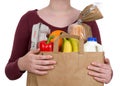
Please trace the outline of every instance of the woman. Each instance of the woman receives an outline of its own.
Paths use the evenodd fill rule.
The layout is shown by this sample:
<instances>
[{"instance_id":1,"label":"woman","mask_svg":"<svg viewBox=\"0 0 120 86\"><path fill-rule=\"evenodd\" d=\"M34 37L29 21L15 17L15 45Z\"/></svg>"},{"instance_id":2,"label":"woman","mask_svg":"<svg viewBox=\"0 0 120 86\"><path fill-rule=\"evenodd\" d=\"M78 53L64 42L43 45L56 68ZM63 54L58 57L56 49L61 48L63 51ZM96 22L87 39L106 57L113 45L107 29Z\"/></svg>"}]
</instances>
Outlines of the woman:
<instances>
[{"instance_id":1,"label":"woman","mask_svg":"<svg viewBox=\"0 0 120 86\"><path fill-rule=\"evenodd\" d=\"M51 31L58 29L66 31L67 31L68 24L69 25L73 23L77 20L80 13L80 11L70 6L70 0L50 0L50 2L48 6L40 10L35 10L29 11L24 15L22 17L17 27L17 29L15 35L14 42L12 51L11 56L5 70L7 77L12 80L19 79L17 78L21 77L24 72L27 71L37 74L42 75L44 75L48 73L48 70L50 70L54 69L56 62L52 60L52 56L48 55L36 55L36 53L39 53L39 49L35 50L31 50L30 51L32 26L40 22L46 25L50 28ZM112 77L112 71L109 60L105 58L105 62L104 64L93 62L90 66L89 64L88 68L90 71L87 73L95 78L94 79L100 82L107 83L109 83ZM99 31L97 25L95 21L91 22L85 23L91 26L92 30L93 36L97 38L99 43L101 43Z\"/></svg>"}]
</instances>

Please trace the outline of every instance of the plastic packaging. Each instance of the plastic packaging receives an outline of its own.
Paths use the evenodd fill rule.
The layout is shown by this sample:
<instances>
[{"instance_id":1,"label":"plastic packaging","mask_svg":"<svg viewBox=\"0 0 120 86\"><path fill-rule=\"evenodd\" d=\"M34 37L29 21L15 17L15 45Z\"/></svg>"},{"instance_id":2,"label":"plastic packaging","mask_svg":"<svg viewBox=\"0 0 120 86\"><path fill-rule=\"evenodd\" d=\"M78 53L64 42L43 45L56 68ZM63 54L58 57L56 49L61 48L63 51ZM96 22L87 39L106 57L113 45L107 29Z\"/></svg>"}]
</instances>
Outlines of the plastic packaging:
<instances>
[{"instance_id":1,"label":"plastic packaging","mask_svg":"<svg viewBox=\"0 0 120 86\"><path fill-rule=\"evenodd\" d=\"M40 27L38 28L40 28L39 33L39 40L37 41L47 40L47 35L50 34L50 30L49 27L41 23Z\"/></svg>"},{"instance_id":2,"label":"plastic packaging","mask_svg":"<svg viewBox=\"0 0 120 86\"><path fill-rule=\"evenodd\" d=\"M87 40L87 41L84 45L84 52L103 52L103 49L102 44L101 46L98 42L97 44L97 39L93 37L89 37Z\"/></svg>"},{"instance_id":3,"label":"plastic packaging","mask_svg":"<svg viewBox=\"0 0 120 86\"><path fill-rule=\"evenodd\" d=\"M47 40L47 34L51 33L50 32L50 31L49 27L41 23L37 23L39 24L34 24L32 28L32 32L31 41L31 49L37 49L38 45L37 47L38 42L42 41L43 40Z\"/></svg>"},{"instance_id":4,"label":"plastic packaging","mask_svg":"<svg viewBox=\"0 0 120 86\"><path fill-rule=\"evenodd\" d=\"M86 41L88 37L92 37L91 27L88 25L84 23L78 24L78 22L74 23L76 24L71 24L68 28L68 33L71 35L75 35L80 36L80 38L84 40L85 41Z\"/></svg>"}]
</instances>

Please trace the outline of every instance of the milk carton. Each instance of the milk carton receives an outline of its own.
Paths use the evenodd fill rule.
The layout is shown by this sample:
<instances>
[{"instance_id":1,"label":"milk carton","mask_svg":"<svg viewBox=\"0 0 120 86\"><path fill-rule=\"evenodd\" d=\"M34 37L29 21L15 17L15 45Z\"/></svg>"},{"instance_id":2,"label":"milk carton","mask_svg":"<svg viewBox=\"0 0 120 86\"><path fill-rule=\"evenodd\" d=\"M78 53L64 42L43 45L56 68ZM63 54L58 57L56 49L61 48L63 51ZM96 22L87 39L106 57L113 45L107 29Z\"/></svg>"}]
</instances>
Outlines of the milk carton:
<instances>
[{"instance_id":1,"label":"milk carton","mask_svg":"<svg viewBox=\"0 0 120 86\"><path fill-rule=\"evenodd\" d=\"M103 51L102 44L101 46L98 42L97 44L97 39L94 37L90 37L86 40L88 41L84 44L84 52L103 52Z\"/></svg>"}]
</instances>

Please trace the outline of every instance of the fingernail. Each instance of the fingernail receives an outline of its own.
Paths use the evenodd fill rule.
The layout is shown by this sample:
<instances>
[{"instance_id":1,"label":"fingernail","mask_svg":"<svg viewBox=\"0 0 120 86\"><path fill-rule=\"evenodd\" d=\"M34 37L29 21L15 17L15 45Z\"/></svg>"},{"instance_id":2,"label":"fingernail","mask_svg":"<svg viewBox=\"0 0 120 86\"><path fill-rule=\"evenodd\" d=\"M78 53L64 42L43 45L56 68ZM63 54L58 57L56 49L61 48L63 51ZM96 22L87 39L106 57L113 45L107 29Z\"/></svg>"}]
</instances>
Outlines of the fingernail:
<instances>
[{"instance_id":1,"label":"fingernail","mask_svg":"<svg viewBox=\"0 0 120 86\"><path fill-rule=\"evenodd\" d=\"M52 56L48 56L51 58L52 58Z\"/></svg>"},{"instance_id":2,"label":"fingernail","mask_svg":"<svg viewBox=\"0 0 120 86\"><path fill-rule=\"evenodd\" d=\"M37 50L40 51L39 47Z\"/></svg>"},{"instance_id":3,"label":"fingernail","mask_svg":"<svg viewBox=\"0 0 120 86\"><path fill-rule=\"evenodd\" d=\"M51 66L52 69L54 69L54 66Z\"/></svg>"},{"instance_id":4,"label":"fingernail","mask_svg":"<svg viewBox=\"0 0 120 86\"><path fill-rule=\"evenodd\" d=\"M53 61L54 64L56 64L56 61Z\"/></svg>"},{"instance_id":5,"label":"fingernail","mask_svg":"<svg viewBox=\"0 0 120 86\"><path fill-rule=\"evenodd\" d=\"M52 59L52 56L48 55L47 57L50 59Z\"/></svg>"},{"instance_id":6,"label":"fingernail","mask_svg":"<svg viewBox=\"0 0 120 86\"><path fill-rule=\"evenodd\" d=\"M90 66L88 66L88 69L90 69Z\"/></svg>"},{"instance_id":7,"label":"fingernail","mask_svg":"<svg viewBox=\"0 0 120 86\"><path fill-rule=\"evenodd\" d=\"M95 64L95 62L92 62L92 64Z\"/></svg>"},{"instance_id":8,"label":"fingernail","mask_svg":"<svg viewBox=\"0 0 120 86\"><path fill-rule=\"evenodd\" d=\"M89 76L91 73L92 72L88 72Z\"/></svg>"}]
</instances>

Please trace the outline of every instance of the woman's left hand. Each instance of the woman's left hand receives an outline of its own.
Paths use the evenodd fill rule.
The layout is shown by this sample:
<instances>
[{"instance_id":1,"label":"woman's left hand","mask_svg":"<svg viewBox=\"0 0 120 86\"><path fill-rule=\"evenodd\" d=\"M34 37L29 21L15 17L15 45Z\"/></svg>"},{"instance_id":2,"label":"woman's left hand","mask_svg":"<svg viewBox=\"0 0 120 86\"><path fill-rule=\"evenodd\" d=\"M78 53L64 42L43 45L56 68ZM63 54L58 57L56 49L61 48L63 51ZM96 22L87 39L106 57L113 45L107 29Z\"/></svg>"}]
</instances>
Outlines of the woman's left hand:
<instances>
[{"instance_id":1,"label":"woman's left hand","mask_svg":"<svg viewBox=\"0 0 120 86\"><path fill-rule=\"evenodd\" d=\"M104 63L103 64L96 62L92 62L91 65L88 66L89 71L88 74L94 77L94 79L100 82L108 84L106 83L109 83L111 81L113 74L113 73L110 63L109 59L105 58Z\"/></svg>"}]
</instances>

